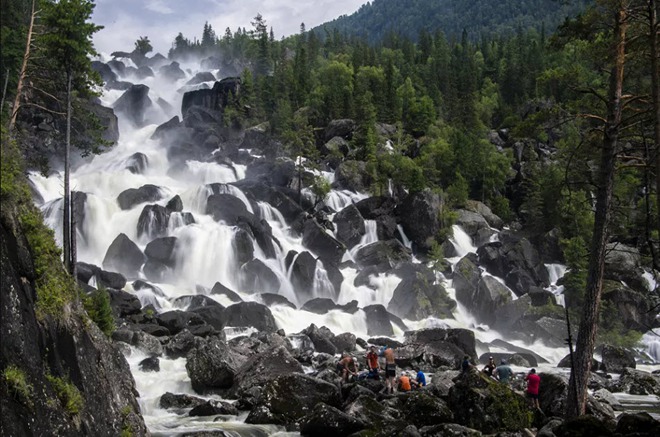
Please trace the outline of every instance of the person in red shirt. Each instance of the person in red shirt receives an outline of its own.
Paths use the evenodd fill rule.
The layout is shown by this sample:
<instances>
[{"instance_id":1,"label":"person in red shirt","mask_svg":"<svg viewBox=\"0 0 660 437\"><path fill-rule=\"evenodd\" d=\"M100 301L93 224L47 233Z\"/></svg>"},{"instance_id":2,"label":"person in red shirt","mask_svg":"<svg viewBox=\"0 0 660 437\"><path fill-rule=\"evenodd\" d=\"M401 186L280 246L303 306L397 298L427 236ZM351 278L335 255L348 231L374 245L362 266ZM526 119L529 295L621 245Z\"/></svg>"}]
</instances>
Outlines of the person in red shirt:
<instances>
[{"instance_id":1,"label":"person in red shirt","mask_svg":"<svg viewBox=\"0 0 660 437\"><path fill-rule=\"evenodd\" d=\"M367 353L366 358L367 367L369 371L368 378L379 379L379 372L380 368L377 351L375 346L371 346L370 351Z\"/></svg>"},{"instance_id":2,"label":"person in red shirt","mask_svg":"<svg viewBox=\"0 0 660 437\"><path fill-rule=\"evenodd\" d=\"M526 392L531 401L532 406L540 410L539 399L539 395L540 377L537 373L536 375L536 371L533 367L524 379L527 383L527 388Z\"/></svg>"}]
</instances>

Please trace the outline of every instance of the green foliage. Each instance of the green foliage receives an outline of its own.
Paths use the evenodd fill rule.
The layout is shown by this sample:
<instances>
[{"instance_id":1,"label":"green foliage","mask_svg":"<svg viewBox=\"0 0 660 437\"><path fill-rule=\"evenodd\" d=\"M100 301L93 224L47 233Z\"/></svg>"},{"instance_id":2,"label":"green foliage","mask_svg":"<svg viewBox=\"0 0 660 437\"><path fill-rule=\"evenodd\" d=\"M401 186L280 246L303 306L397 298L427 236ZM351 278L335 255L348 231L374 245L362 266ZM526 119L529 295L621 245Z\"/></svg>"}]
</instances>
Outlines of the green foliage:
<instances>
[{"instance_id":1,"label":"green foliage","mask_svg":"<svg viewBox=\"0 0 660 437\"><path fill-rule=\"evenodd\" d=\"M599 315L599 324L596 342L598 344L607 344L621 347L630 348L639 346L643 333L633 330L629 330L624 327L619 314L618 310L614 304L604 299L601 303Z\"/></svg>"},{"instance_id":2,"label":"green foliage","mask_svg":"<svg viewBox=\"0 0 660 437\"><path fill-rule=\"evenodd\" d=\"M135 41L135 52L143 56L145 56L145 55L153 50L153 48L149 39L147 36L140 36L140 38L139 39Z\"/></svg>"},{"instance_id":3,"label":"green foliage","mask_svg":"<svg viewBox=\"0 0 660 437\"><path fill-rule=\"evenodd\" d=\"M488 412L499 419L503 430L514 431L530 427L532 418L525 399L521 396L515 393L507 386L503 384L493 382L489 384L489 396L492 402L487 403L489 404Z\"/></svg>"},{"instance_id":4,"label":"green foliage","mask_svg":"<svg viewBox=\"0 0 660 437\"><path fill-rule=\"evenodd\" d=\"M325 177L318 175L316 175L312 184L310 188L312 192L316 199L316 203L318 203L326 198L329 193L331 189L331 185L329 181Z\"/></svg>"},{"instance_id":5,"label":"green foliage","mask_svg":"<svg viewBox=\"0 0 660 437\"><path fill-rule=\"evenodd\" d=\"M581 308L583 303L586 285L588 256L587 246L584 240L578 237L567 239L561 239L560 244L565 257L568 270L562 280L564 287L564 294L566 297L566 304L569 308L574 309Z\"/></svg>"},{"instance_id":6,"label":"green foliage","mask_svg":"<svg viewBox=\"0 0 660 437\"><path fill-rule=\"evenodd\" d=\"M97 325L106 336L110 337L115 328L114 318L110 304L110 298L108 292L102 288L101 288L91 293L91 295L85 295L83 299L84 308L89 316Z\"/></svg>"},{"instance_id":7,"label":"green foliage","mask_svg":"<svg viewBox=\"0 0 660 437\"><path fill-rule=\"evenodd\" d=\"M442 247L442 246L439 242L434 240L431 244L431 248L428 254L428 258L430 263L431 268L435 270L439 270L443 269L445 261L444 253Z\"/></svg>"},{"instance_id":8,"label":"green foliage","mask_svg":"<svg viewBox=\"0 0 660 437\"><path fill-rule=\"evenodd\" d=\"M23 370L14 365L10 365L3 370L3 380L7 387L9 392L13 393L21 403L27 406L32 406L32 399L34 388L27 380L27 376Z\"/></svg>"},{"instance_id":9,"label":"green foliage","mask_svg":"<svg viewBox=\"0 0 660 437\"><path fill-rule=\"evenodd\" d=\"M84 402L81 394L77 387L67 379L53 376L47 373L46 377L56 394L62 405L69 414L74 415L78 415L84 407Z\"/></svg>"},{"instance_id":10,"label":"green foliage","mask_svg":"<svg viewBox=\"0 0 660 437\"><path fill-rule=\"evenodd\" d=\"M29 192L23 178L23 168L21 156L15 141L11 140L6 134L4 125L2 128L1 139L2 143L0 151L0 199L3 203L15 201L20 198L29 197Z\"/></svg>"}]
</instances>

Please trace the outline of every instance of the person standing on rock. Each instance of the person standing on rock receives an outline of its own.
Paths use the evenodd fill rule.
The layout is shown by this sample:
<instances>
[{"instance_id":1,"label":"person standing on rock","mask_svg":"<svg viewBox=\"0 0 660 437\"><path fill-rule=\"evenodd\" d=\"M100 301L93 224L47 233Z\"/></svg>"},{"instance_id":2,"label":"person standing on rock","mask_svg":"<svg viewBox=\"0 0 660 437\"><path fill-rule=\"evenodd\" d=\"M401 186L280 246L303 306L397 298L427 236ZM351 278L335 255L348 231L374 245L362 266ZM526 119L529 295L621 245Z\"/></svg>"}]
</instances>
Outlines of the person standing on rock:
<instances>
[{"instance_id":1,"label":"person standing on rock","mask_svg":"<svg viewBox=\"0 0 660 437\"><path fill-rule=\"evenodd\" d=\"M493 373L496 368L496 365L494 360L492 356L490 356L488 362L482 371L489 377L493 377Z\"/></svg>"},{"instance_id":2,"label":"person standing on rock","mask_svg":"<svg viewBox=\"0 0 660 437\"><path fill-rule=\"evenodd\" d=\"M540 410L539 399L540 376L536 373L536 369L532 368L528 374L526 375L525 380L527 383L527 388L526 393L528 398L530 398L532 407Z\"/></svg>"},{"instance_id":3,"label":"person standing on rock","mask_svg":"<svg viewBox=\"0 0 660 437\"><path fill-rule=\"evenodd\" d=\"M387 393L394 393L395 386L396 370L396 366L394 352L391 347L387 347L383 353L386 362L385 366L386 380L386 387Z\"/></svg>"},{"instance_id":4,"label":"person standing on rock","mask_svg":"<svg viewBox=\"0 0 660 437\"><path fill-rule=\"evenodd\" d=\"M367 378L379 380L379 372L380 368L376 346L371 346L370 350L366 356L366 361L367 367L369 371Z\"/></svg>"},{"instance_id":5,"label":"person standing on rock","mask_svg":"<svg viewBox=\"0 0 660 437\"><path fill-rule=\"evenodd\" d=\"M505 359L502 359L500 365L495 369L494 374L500 382L508 385L512 376L513 376L513 372L511 368L507 363Z\"/></svg>"}]
</instances>

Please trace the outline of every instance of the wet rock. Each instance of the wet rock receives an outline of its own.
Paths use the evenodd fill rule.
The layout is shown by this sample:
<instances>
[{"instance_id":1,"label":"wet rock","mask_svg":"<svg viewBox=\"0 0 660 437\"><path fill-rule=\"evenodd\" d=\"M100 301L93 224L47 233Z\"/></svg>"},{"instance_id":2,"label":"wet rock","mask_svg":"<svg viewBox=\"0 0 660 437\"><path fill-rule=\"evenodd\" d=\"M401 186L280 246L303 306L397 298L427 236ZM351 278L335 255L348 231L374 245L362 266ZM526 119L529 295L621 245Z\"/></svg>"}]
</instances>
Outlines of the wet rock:
<instances>
[{"instance_id":1,"label":"wet rock","mask_svg":"<svg viewBox=\"0 0 660 437\"><path fill-rule=\"evenodd\" d=\"M211 338L205 342L201 343L192 349L187 355L186 368L189 377L194 390L199 393L207 393L219 389L226 389L231 388L235 381L235 377L238 370L244 361L243 357L235 353L222 341L215 338Z\"/></svg>"},{"instance_id":2,"label":"wet rock","mask_svg":"<svg viewBox=\"0 0 660 437\"><path fill-rule=\"evenodd\" d=\"M144 372L160 372L160 363L158 357L150 357L141 361L138 365L139 369Z\"/></svg>"},{"instance_id":3,"label":"wet rock","mask_svg":"<svg viewBox=\"0 0 660 437\"><path fill-rule=\"evenodd\" d=\"M394 332L390 321L389 314L383 305L370 305L363 308L366 316L367 330L367 334L371 336L393 336Z\"/></svg>"},{"instance_id":4,"label":"wet rock","mask_svg":"<svg viewBox=\"0 0 660 437\"><path fill-rule=\"evenodd\" d=\"M207 401L201 398L185 394L174 394L170 392L167 392L160 397L159 404L160 408L167 409L182 409L193 408L199 405L206 403Z\"/></svg>"},{"instance_id":5,"label":"wet rock","mask_svg":"<svg viewBox=\"0 0 660 437\"><path fill-rule=\"evenodd\" d=\"M484 217L480 213L475 212L462 209L457 211L458 215L456 222L456 224L462 228L468 236L469 236L473 239L478 235L479 231L486 230L490 229L490 226Z\"/></svg>"},{"instance_id":6,"label":"wet rock","mask_svg":"<svg viewBox=\"0 0 660 437\"><path fill-rule=\"evenodd\" d=\"M216 303L215 305L198 306L198 307L190 309L190 312L195 314L201 318L204 322L215 330L222 331L226 325L226 309L221 305Z\"/></svg>"},{"instance_id":7,"label":"wet rock","mask_svg":"<svg viewBox=\"0 0 660 437\"><path fill-rule=\"evenodd\" d=\"M257 424L274 424L288 426L293 426L311 412L317 404L323 403L336 408L341 407L341 402L338 388L334 385L313 377L298 373L279 376L267 382L263 388L261 397L246 419L246 423Z\"/></svg>"},{"instance_id":8,"label":"wet rock","mask_svg":"<svg viewBox=\"0 0 660 437\"><path fill-rule=\"evenodd\" d=\"M110 297L110 303L114 316L118 318L140 313L142 307L138 298L134 295L121 290L107 289L107 291Z\"/></svg>"},{"instance_id":9,"label":"wet rock","mask_svg":"<svg viewBox=\"0 0 660 437\"><path fill-rule=\"evenodd\" d=\"M230 403L221 401L210 400L202 404L196 406L192 408L188 415L191 417L200 417L216 415L238 415L238 409Z\"/></svg>"},{"instance_id":10,"label":"wet rock","mask_svg":"<svg viewBox=\"0 0 660 437\"><path fill-rule=\"evenodd\" d=\"M152 102L148 95L149 93L149 87L140 83L139 85L133 85L112 105L116 112L121 112L126 116L127 120L137 127L143 127L145 124L144 116L147 110L153 106Z\"/></svg>"},{"instance_id":11,"label":"wet rock","mask_svg":"<svg viewBox=\"0 0 660 437\"><path fill-rule=\"evenodd\" d=\"M449 296L443 286L439 284L430 283L421 275L416 275L413 279L402 280L394 291L393 296L388 305L388 310L397 316L405 319L418 320L423 319L432 315L441 318L453 318L452 310L457 305Z\"/></svg>"},{"instance_id":12,"label":"wet rock","mask_svg":"<svg viewBox=\"0 0 660 437\"><path fill-rule=\"evenodd\" d=\"M298 308L286 298L280 295L271 293L260 293L259 297L263 304L269 307L275 305L281 305L289 307L294 309Z\"/></svg>"},{"instance_id":13,"label":"wet rock","mask_svg":"<svg viewBox=\"0 0 660 437\"><path fill-rule=\"evenodd\" d=\"M290 376L294 374L303 374L303 367L288 351L285 347L281 346L255 355L242 366L236 376L236 383L233 390L239 398L240 409L251 409L259 400L263 399L262 394L266 383L280 376Z\"/></svg>"},{"instance_id":14,"label":"wet rock","mask_svg":"<svg viewBox=\"0 0 660 437\"><path fill-rule=\"evenodd\" d=\"M624 369L629 368L635 369L636 365L634 355L629 351L623 348L609 345L604 345L601 352L603 369L607 372L614 373L620 373L624 371Z\"/></svg>"},{"instance_id":15,"label":"wet rock","mask_svg":"<svg viewBox=\"0 0 660 437\"><path fill-rule=\"evenodd\" d=\"M183 210L183 203L181 198L179 195L175 195L172 199L170 199L166 205L166 209L169 211L174 212L182 212Z\"/></svg>"},{"instance_id":16,"label":"wet rock","mask_svg":"<svg viewBox=\"0 0 660 437\"><path fill-rule=\"evenodd\" d=\"M504 431L515 431L526 428L531 425L526 398L512 391L507 387L491 380L480 372L474 372L461 375L449 392L449 404L453 412L455 421L460 424L489 434Z\"/></svg>"},{"instance_id":17,"label":"wet rock","mask_svg":"<svg viewBox=\"0 0 660 437\"><path fill-rule=\"evenodd\" d=\"M185 73L181 70L179 62L173 62L168 65L161 66L158 71L159 77L165 78L171 82L175 82L180 79L182 79L186 77Z\"/></svg>"},{"instance_id":18,"label":"wet rock","mask_svg":"<svg viewBox=\"0 0 660 437\"><path fill-rule=\"evenodd\" d=\"M303 245L308 248L322 259L326 259L335 264L340 263L346 248L343 244L327 233L318 223L315 219L306 219L303 225Z\"/></svg>"},{"instance_id":19,"label":"wet rock","mask_svg":"<svg viewBox=\"0 0 660 437\"><path fill-rule=\"evenodd\" d=\"M203 295L187 295L178 297L172 302L175 307L185 310L191 311L196 308L210 306L218 306L223 307L219 303L209 296Z\"/></svg>"},{"instance_id":20,"label":"wet rock","mask_svg":"<svg viewBox=\"0 0 660 437\"><path fill-rule=\"evenodd\" d=\"M147 354L155 356L161 356L163 352L163 348L159 340L154 336L142 331L136 331L133 336L131 344L141 351Z\"/></svg>"},{"instance_id":21,"label":"wet rock","mask_svg":"<svg viewBox=\"0 0 660 437\"><path fill-rule=\"evenodd\" d=\"M237 229L233 237L232 246L236 255L237 262L241 265L250 261L254 258L254 246L252 238L250 234L246 230L242 229Z\"/></svg>"},{"instance_id":22,"label":"wet rock","mask_svg":"<svg viewBox=\"0 0 660 437\"><path fill-rule=\"evenodd\" d=\"M439 196L428 189L421 192L415 193L407 197L404 201L396 210L401 224L408 238L414 243L416 247L425 252L429 251L433 243L441 228L439 217L440 206L441 204Z\"/></svg>"},{"instance_id":23,"label":"wet rock","mask_svg":"<svg viewBox=\"0 0 660 437\"><path fill-rule=\"evenodd\" d=\"M184 329L188 329L192 331L193 327L205 324L204 320L197 314L190 312L174 310L159 314L156 317L158 324L166 328L174 335L180 332Z\"/></svg>"},{"instance_id":24,"label":"wet rock","mask_svg":"<svg viewBox=\"0 0 660 437\"><path fill-rule=\"evenodd\" d=\"M220 282L216 282L211 290L211 294L215 295L219 295L227 297L231 301L236 303L244 301L237 293L221 284Z\"/></svg>"},{"instance_id":25,"label":"wet rock","mask_svg":"<svg viewBox=\"0 0 660 437\"><path fill-rule=\"evenodd\" d=\"M195 76L188 81L187 80L186 85L194 85L199 84L205 82L214 81L214 83L216 79L212 72L198 72Z\"/></svg>"},{"instance_id":26,"label":"wet rock","mask_svg":"<svg viewBox=\"0 0 660 437\"><path fill-rule=\"evenodd\" d=\"M354 401L345 408L345 412L349 415L358 419L368 424L370 429L381 430L398 426L400 429L401 419L401 414L399 410L386 405L379 402L370 395L361 395Z\"/></svg>"},{"instance_id":27,"label":"wet rock","mask_svg":"<svg viewBox=\"0 0 660 437\"><path fill-rule=\"evenodd\" d=\"M353 204L351 204L340 211L336 214L333 220L337 227L336 238L350 248L359 243L362 237L365 233L365 227L364 220L359 211Z\"/></svg>"},{"instance_id":28,"label":"wet rock","mask_svg":"<svg viewBox=\"0 0 660 437\"><path fill-rule=\"evenodd\" d=\"M136 244L121 232L113 241L107 251L103 261L103 269L120 273L129 278L138 277L140 269L145 260L145 256Z\"/></svg>"},{"instance_id":29,"label":"wet rock","mask_svg":"<svg viewBox=\"0 0 660 437\"><path fill-rule=\"evenodd\" d=\"M310 338L314 345L314 347L317 352L321 352L333 355L337 353L337 349L335 345L331 341L334 335L330 330L324 327L320 328L320 329L313 324L301 332L306 335Z\"/></svg>"},{"instance_id":30,"label":"wet rock","mask_svg":"<svg viewBox=\"0 0 660 437\"><path fill-rule=\"evenodd\" d=\"M356 264L363 268L373 266L377 272L387 272L402 266L405 263L411 261L411 252L397 240L389 240L387 241L378 241L360 248L355 255Z\"/></svg>"},{"instance_id":31,"label":"wet rock","mask_svg":"<svg viewBox=\"0 0 660 437\"><path fill-rule=\"evenodd\" d=\"M194 348L197 344L197 341L194 335L187 329L183 329L183 330L171 337L164 347L165 354L170 358L175 359L186 356L188 352Z\"/></svg>"},{"instance_id":32,"label":"wet rock","mask_svg":"<svg viewBox=\"0 0 660 437\"><path fill-rule=\"evenodd\" d=\"M308 251L303 251L296 256L291 267L291 281L297 296L300 296L301 301L306 296L311 296L313 291L315 276L316 276L317 260Z\"/></svg>"},{"instance_id":33,"label":"wet rock","mask_svg":"<svg viewBox=\"0 0 660 437\"><path fill-rule=\"evenodd\" d=\"M639 412L635 413L623 413L618 419L616 430L616 434L629 436L646 437L656 436L660 435L660 421L653 418L648 412Z\"/></svg>"},{"instance_id":34,"label":"wet rock","mask_svg":"<svg viewBox=\"0 0 660 437\"><path fill-rule=\"evenodd\" d=\"M407 422L412 424L419 428L426 426L430 426L454 421L453 420L453 414L447 404L442 400L425 392L419 391L417 392L412 392L403 399L403 405L401 409L403 416Z\"/></svg>"},{"instance_id":35,"label":"wet rock","mask_svg":"<svg viewBox=\"0 0 660 437\"><path fill-rule=\"evenodd\" d=\"M142 174L147 167L149 162L148 157L144 154L140 152L137 152L132 155L125 161L125 165L127 170L134 174Z\"/></svg>"},{"instance_id":36,"label":"wet rock","mask_svg":"<svg viewBox=\"0 0 660 437\"><path fill-rule=\"evenodd\" d=\"M175 237L162 237L153 240L149 243L147 245L144 253L148 259L157 261L167 266L172 267L176 266L175 250L178 239Z\"/></svg>"},{"instance_id":37,"label":"wet rock","mask_svg":"<svg viewBox=\"0 0 660 437\"><path fill-rule=\"evenodd\" d=\"M660 375L657 375L642 371L629 368L625 368L622 372L618 381L615 385L612 386L612 391L621 392L637 395L655 395L660 396Z\"/></svg>"},{"instance_id":38,"label":"wet rock","mask_svg":"<svg viewBox=\"0 0 660 437\"><path fill-rule=\"evenodd\" d=\"M318 403L313 407L312 411L303 417L300 422L300 432L302 436L327 437L343 436L352 434L366 428L367 424L360 420L324 403Z\"/></svg>"},{"instance_id":39,"label":"wet rock","mask_svg":"<svg viewBox=\"0 0 660 437\"><path fill-rule=\"evenodd\" d=\"M603 422L596 417L588 415L585 415L572 419L566 421L554 429L554 434L558 437L564 437L592 435L602 437L609 437L613 436L612 427L611 425Z\"/></svg>"},{"instance_id":40,"label":"wet rock","mask_svg":"<svg viewBox=\"0 0 660 437\"><path fill-rule=\"evenodd\" d=\"M275 332L278 328L274 318L269 308L256 302L241 302L230 306L225 309L225 320L226 326L241 327L247 327L251 326L260 331Z\"/></svg>"},{"instance_id":41,"label":"wet rock","mask_svg":"<svg viewBox=\"0 0 660 437\"><path fill-rule=\"evenodd\" d=\"M157 205L146 205L143 209L138 219L137 229L138 239L144 235L150 239L158 238L167 234L168 225L171 212L163 206Z\"/></svg>"},{"instance_id":42,"label":"wet rock","mask_svg":"<svg viewBox=\"0 0 660 437\"><path fill-rule=\"evenodd\" d=\"M122 290L125 286L127 281L125 277L121 273L111 272L99 269L95 271L97 287L101 287L110 288L118 290Z\"/></svg>"},{"instance_id":43,"label":"wet rock","mask_svg":"<svg viewBox=\"0 0 660 437\"><path fill-rule=\"evenodd\" d=\"M352 333L347 332L335 336L330 340L336 347L337 351L341 351L352 352L356 350L356 336Z\"/></svg>"}]
</instances>

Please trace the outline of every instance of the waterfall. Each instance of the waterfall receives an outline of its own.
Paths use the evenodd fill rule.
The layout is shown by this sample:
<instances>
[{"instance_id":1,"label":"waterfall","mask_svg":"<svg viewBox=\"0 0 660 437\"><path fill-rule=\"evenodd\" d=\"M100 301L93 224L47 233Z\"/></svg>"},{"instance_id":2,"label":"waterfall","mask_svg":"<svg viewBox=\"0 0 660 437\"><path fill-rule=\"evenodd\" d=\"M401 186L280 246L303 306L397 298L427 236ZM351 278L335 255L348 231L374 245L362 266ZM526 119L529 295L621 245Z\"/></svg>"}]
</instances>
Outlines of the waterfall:
<instances>
[{"instance_id":1,"label":"waterfall","mask_svg":"<svg viewBox=\"0 0 660 437\"><path fill-rule=\"evenodd\" d=\"M404 231L403 226L399 224L398 226L397 224L397 229L400 235L402 243L403 243L406 248L411 249L412 249L412 243L407 236Z\"/></svg>"},{"instance_id":2,"label":"waterfall","mask_svg":"<svg viewBox=\"0 0 660 437\"><path fill-rule=\"evenodd\" d=\"M471 237L458 225L452 225L452 237L450 237L450 241L456 249L457 253L457 257L461 258L469 253L476 253L477 248L473 244Z\"/></svg>"}]
</instances>

